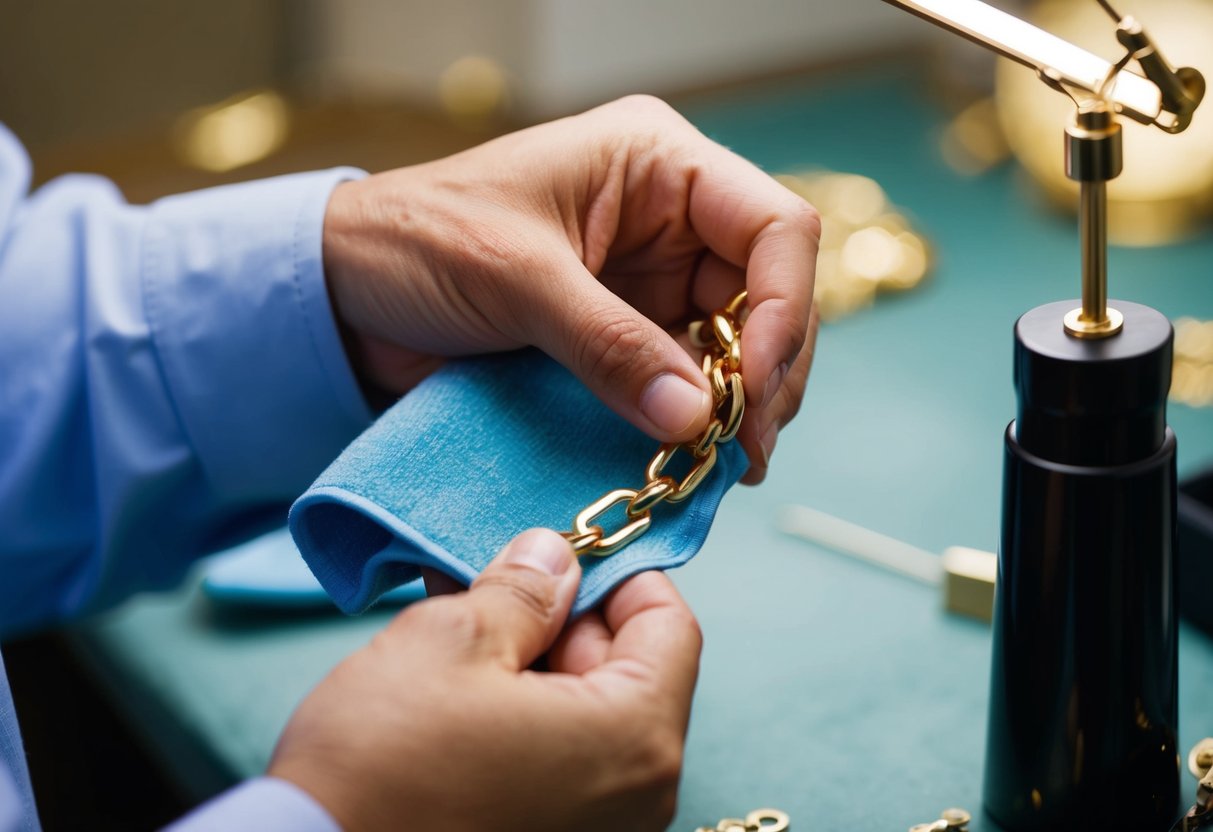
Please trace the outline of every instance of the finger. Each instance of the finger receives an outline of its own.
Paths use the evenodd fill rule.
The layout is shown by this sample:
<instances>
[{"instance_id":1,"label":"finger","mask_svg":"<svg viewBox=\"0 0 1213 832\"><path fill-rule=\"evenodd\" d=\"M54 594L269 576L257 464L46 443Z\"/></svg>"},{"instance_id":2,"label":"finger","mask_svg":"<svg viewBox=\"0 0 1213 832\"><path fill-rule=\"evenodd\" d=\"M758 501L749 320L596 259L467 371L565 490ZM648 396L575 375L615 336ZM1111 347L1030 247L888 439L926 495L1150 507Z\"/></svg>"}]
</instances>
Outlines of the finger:
<instances>
[{"instance_id":1,"label":"finger","mask_svg":"<svg viewBox=\"0 0 1213 832\"><path fill-rule=\"evenodd\" d=\"M422 568L422 575L428 597L456 594L466 590L466 586L443 572L429 568Z\"/></svg>"},{"instance_id":2,"label":"finger","mask_svg":"<svg viewBox=\"0 0 1213 832\"><path fill-rule=\"evenodd\" d=\"M701 260L696 270L691 291L693 302L701 315L706 315L726 305L730 299L746 287L746 274L744 269L726 261L714 253L708 252Z\"/></svg>"},{"instance_id":3,"label":"finger","mask_svg":"<svg viewBox=\"0 0 1213 832\"><path fill-rule=\"evenodd\" d=\"M743 159L696 133L689 157L695 159L689 203L690 222L704 242L723 259L745 269L750 315L743 333L744 378L748 403L761 404L771 400L807 338L821 219L811 205Z\"/></svg>"},{"instance_id":4,"label":"finger","mask_svg":"<svg viewBox=\"0 0 1213 832\"><path fill-rule=\"evenodd\" d=\"M613 637L599 610L592 610L569 624L559 637L549 653L549 668L554 671L578 675L583 675L598 667L606 661Z\"/></svg>"},{"instance_id":5,"label":"finger","mask_svg":"<svg viewBox=\"0 0 1213 832\"><path fill-rule=\"evenodd\" d=\"M520 670L529 666L552 645L567 619L580 580L580 568L571 546L557 533L547 529L531 529L514 538L477 578L467 593L438 603L465 604L470 608L473 626L465 628L481 650L498 658L511 670Z\"/></svg>"},{"instance_id":6,"label":"finger","mask_svg":"<svg viewBox=\"0 0 1213 832\"><path fill-rule=\"evenodd\" d=\"M816 305L811 314L808 336L799 356L787 374L780 389L764 408L748 410L745 418L753 420L738 433L738 439L746 449L752 464L741 480L746 485L756 485L764 479L777 443L779 431L795 418L801 407L814 356L819 320Z\"/></svg>"},{"instance_id":7,"label":"finger","mask_svg":"<svg viewBox=\"0 0 1213 832\"><path fill-rule=\"evenodd\" d=\"M528 339L573 371L605 404L659 441L680 442L693 438L707 423L711 408L708 384L699 367L668 333L619 298L590 274L571 251L558 256L550 283L531 297L533 314L528 316Z\"/></svg>"},{"instance_id":8,"label":"finger","mask_svg":"<svg viewBox=\"0 0 1213 832\"><path fill-rule=\"evenodd\" d=\"M685 717L689 711L698 671L702 637L695 618L669 579L660 572L645 572L630 578L608 597L603 609L605 624L614 634L606 664L592 673L609 685L612 681L628 690L634 690L638 668L652 683L646 690L658 689L663 699Z\"/></svg>"}]
</instances>

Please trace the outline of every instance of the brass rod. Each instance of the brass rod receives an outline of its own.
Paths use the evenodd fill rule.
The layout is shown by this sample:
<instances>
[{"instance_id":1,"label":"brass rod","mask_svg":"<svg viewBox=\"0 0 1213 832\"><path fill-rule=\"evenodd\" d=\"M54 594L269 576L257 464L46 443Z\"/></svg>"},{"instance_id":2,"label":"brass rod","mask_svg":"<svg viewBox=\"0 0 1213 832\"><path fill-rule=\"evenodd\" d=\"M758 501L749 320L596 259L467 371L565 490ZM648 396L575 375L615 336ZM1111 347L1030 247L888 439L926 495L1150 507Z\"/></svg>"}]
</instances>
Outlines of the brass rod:
<instances>
[{"instance_id":1,"label":"brass rod","mask_svg":"<svg viewBox=\"0 0 1213 832\"><path fill-rule=\"evenodd\" d=\"M1107 194L1106 183L1102 181L1082 181L1080 185L1080 206L1079 217L1082 259L1082 317L1086 322L1098 325L1107 321Z\"/></svg>"},{"instance_id":2,"label":"brass rod","mask_svg":"<svg viewBox=\"0 0 1213 832\"><path fill-rule=\"evenodd\" d=\"M1068 88L1094 93L1106 86L1106 98L1117 111L1145 124L1152 124L1163 113L1162 96L1157 85L1129 70L1115 71L1111 63L1023 20L976 0L885 0L937 25L1031 68ZM1114 80L1105 84L1110 72Z\"/></svg>"}]
</instances>

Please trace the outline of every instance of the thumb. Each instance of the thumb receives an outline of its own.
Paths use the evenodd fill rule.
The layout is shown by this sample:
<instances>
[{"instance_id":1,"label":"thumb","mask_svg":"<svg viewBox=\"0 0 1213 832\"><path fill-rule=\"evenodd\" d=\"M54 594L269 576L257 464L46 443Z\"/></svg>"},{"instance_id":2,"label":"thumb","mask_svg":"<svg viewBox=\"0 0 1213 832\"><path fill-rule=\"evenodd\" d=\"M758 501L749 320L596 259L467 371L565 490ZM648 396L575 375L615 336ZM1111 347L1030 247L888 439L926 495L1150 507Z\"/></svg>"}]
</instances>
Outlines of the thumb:
<instances>
[{"instance_id":1,"label":"thumb","mask_svg":"<svg viewBox=\"0 0 1213 832\"><path fill-rule=\"evenodd\" d=\"M537 301L529 339L576 374L604 403L652 437L664 442L682 442L694 438L710 419L711 401L708 383L699 367L668 333L605 287L574 258L570 258Z\"/></svg>"},{"instance_id":2,"label":"thumb","mask_svg":"<svg viewBox=\"0 0 1213 832\"><path fill-rule=\"evenodd\" d=\"M469 592L458 601L471 605L483 627L482 645L499 657L513 670L521 670L529 666L550 648L566 621L578 588L581 571L571 545L557 533L548 529L535 528L524 532L513 539L473 583Z\"/></svg>"}]
</instances>

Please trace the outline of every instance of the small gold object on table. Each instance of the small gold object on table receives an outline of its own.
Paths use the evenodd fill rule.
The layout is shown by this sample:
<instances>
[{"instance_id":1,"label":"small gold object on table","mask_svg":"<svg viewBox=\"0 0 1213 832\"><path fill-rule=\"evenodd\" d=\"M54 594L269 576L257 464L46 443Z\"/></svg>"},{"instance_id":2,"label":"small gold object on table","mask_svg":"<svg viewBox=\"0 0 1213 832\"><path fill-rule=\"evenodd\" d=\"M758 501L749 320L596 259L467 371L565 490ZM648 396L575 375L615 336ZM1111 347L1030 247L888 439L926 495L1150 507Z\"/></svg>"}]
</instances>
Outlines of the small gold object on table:
<instances>
[{"instance_id":1,"label":"small gold object on table","mask_svg":"<svg viewBox=\"0 0 1213 832\"><path fill-rule=\"evenodd\" d=\"M909 290L920 284L929 272L933 255L923 236L914 231L908 218L892 205L882 187L873 179L855 174L824 171L809 171L776 177L782 184L814 205L822 216L822 235L816 273L815 296L822 319L827 322L847 316L872 304L878 293Z\"/></svg>"},{"instance_id":2,"label":"small gold object on table","mask_svg":"<svg viewBox=\"0 0 1213 832\"><path fill-rule=\"evenodd\" d=\"M787 832L790 828L790 818L788 814L776 809L758 809L751 812L744 818L722 818L715 827L705 826L698 827L694 832Z\"/></svg>"},{"instance_id":3,"label":"small gold object on table","mask_svg":"<svg viewBox=\"0 0 1213 832\"><path fill-rule=\"evenodd\" d=\"M1202 321L1188 317L1175 320L1174 360L1170 397L1172 401L1195 407L1213 407L1213 321Z\"/></svg>"}]
</instances>

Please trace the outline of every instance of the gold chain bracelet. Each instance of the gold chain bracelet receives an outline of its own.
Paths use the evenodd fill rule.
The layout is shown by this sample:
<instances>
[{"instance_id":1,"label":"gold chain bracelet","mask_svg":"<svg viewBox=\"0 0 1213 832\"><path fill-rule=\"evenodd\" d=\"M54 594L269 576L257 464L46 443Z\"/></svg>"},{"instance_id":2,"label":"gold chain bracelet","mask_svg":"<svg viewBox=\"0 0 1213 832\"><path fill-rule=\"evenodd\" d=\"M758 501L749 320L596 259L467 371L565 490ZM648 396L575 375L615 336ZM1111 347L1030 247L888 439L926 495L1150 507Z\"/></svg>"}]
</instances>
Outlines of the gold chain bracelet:
<instances>
[{"instance_id":1,"label":"gold chain bracelet","mask_svg":"<svg viewBox=\"0 0 1213 832\"><path fill-rule=\"evenodd\" d=\"M574 519L572 531L561 533L579 555L607 556L616 552L645 533L652 524L652 509L662 502L677 504L687 499L710 473L717 459L717 445L729 442L735 437L744 415L745 397L741 372L741 332L745 321L747 292L742 291L706 319L693 322L687 330L692 346L703 349L702 368L709 381L713 404L713 418L698 439L684 444L662 444L645 468L645 483L639 488L620 488L609 491L583 509ZM680 448L692 456L692 466L680 481L663 473ZM626 503L626 522L618 529L609 533L596 522L613 507Z\"/></svg>"}]
</instances>

